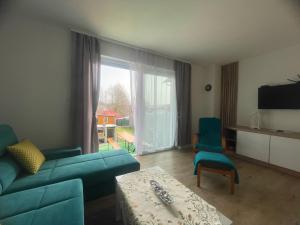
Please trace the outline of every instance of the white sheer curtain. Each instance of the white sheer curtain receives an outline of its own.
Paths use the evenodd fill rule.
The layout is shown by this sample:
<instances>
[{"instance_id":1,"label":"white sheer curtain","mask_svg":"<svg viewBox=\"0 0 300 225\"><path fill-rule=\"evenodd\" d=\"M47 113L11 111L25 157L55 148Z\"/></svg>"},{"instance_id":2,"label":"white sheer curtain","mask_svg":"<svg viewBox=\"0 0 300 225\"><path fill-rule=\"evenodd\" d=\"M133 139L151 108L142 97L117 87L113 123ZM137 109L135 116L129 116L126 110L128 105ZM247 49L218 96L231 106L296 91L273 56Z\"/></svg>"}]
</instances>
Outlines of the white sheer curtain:
<instances>
[{"instance_id":1,"label":"white sheer curtain","mask_svg":"<svg viewBox=\"0 0 300 225\"><path fill-rule=\"evenodd\" d=\"M176 116L175 79L174 71L153 66L149 66L144 64L135 64L131 71L132 73L132 95L135 126L135 133L137 154L145 154L171 148L175 145L176 129Z\"/></svg>"},{"instance_id":2,"label":"white sheer curtain","mask_svg":"<svg viewBox=\"0 0 300 225\"><path fill-rule=\"evenodd\" d=\"M133 108L134 116L135 138L136 151L138 155L150 153L166 149L169 149L175 146L176 137L177 121L176 95L175 88L175 77L174 64L173 60L144 51L137 49L119 45L108 42L102 42L102 51L105 55L127 61L131 72L131 101Z\"/></svg>"}]
</instances>

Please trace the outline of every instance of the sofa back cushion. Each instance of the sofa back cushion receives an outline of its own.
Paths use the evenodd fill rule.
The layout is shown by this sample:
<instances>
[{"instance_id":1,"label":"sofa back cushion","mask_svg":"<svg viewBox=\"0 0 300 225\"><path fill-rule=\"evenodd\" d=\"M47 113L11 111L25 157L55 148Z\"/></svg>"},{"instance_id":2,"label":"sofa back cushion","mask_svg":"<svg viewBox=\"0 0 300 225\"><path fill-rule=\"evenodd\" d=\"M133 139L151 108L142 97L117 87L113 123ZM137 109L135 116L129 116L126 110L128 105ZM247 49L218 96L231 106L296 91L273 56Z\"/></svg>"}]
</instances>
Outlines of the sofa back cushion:
<instances>
[{"instance_id":1,"label":"sofa back cushion","mask_svg":"<svg viewBox=\"0 0 300 225\"><path fill-rule=\"evenodd\" d=\"M6 150L7 150L7 146L15 144L18 142L17 138L12 128L8 125L0 125L0 157L5 154Z\"/></svg>"},{"instance_id":2,"label":"sofa back cushion","mask_svg":"<svg viewBox=\"0 0 300 225\"><path fill-rule=\"evenodd\" d=\"M20 164L26 171L32 174L33 174L37 173L39 169L44 162L45 161L45 157L39 149L29 140L26 139L14 145L12 145L7 147L9 152Z\"/></svg>"},{"instance_id":3,"label":"sofa back cushion","mask_svg":"<svg viewBox=\"0 0 300 225\"><path fill-rule=\"evenodd\" d=\"M19 166L17 163L10 155L6 154L5 156L0 157L0 195L5 191L16 178L18 175L20 171L20 167Z\"/></svg>"}]
</instances>

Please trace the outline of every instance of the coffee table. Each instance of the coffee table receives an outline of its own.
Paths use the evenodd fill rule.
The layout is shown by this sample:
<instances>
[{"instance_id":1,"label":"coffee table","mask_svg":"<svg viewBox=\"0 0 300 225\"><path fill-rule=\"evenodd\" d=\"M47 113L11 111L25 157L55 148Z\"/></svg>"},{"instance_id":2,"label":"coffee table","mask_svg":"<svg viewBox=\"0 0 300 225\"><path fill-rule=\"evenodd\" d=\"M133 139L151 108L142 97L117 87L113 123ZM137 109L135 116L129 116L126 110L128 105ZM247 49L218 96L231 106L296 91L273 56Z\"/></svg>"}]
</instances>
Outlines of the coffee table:
<instances>
[{"instance_id":1,"label":"coffee table","mask_svg":"<svg viewBox=\"0 0 300 225\"><path fill-rule=\"evenodd\" d=\"M219 212L215 208L159 167L150 168L127 174L116 177L117 216L117 220L123 220L124 225L165 225L169 224L184 225L232 225L232 221ZM164 187L173 198L175 203L169 205L164 204L155 194L150 185L150 180L154 180Z\"/></svg>"}]
</instances>

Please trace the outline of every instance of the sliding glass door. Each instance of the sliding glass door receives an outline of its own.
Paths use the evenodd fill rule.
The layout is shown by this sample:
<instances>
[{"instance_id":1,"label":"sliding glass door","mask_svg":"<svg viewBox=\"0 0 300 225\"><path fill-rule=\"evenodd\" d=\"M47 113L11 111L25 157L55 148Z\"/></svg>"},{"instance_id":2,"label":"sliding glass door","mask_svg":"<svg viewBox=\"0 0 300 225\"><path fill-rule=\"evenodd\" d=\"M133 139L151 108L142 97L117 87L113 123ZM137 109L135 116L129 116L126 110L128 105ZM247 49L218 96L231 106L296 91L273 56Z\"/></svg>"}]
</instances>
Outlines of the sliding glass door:
<instances>
[{"instance_id":1,"label":"sliding glass door","mask_svg":"<svg viewBox=\"0 0 300 225\"><path fill-rule=\"evenodd\" d=\"M132 70L132 75L133 83L132 87L134 91L132 95L134 100L134 116L136 135L137 154L144 154L151 153L166 149L170 149L175 145L176 125L176 112L175 77L174 71L150 66L144 65L140 65L138 69Z\"/></svg>"},{"instance_id":2,"label":"sliding glass door","mask_svg":"<svg viewBox=\"0 0 300 225\"><path fill-rule=\"evenodd\" d=\"M102 56L101 81L101 86L98 113L98 131L101 150L110 150L120 148L126 148L129 152L141 155L171 148L175 145L176 127L176 114L175 74L173 70L167 69L119 59ZM109 120L112 116L114 118Z\"/></svg>"},{"instance_id":3,"label":"sliding glass door","mask_svg":"<svg viewBox=\"0 0 300 225\"><path fill-rule=\"evenodd\" d=\"M106 57L102 57L100 89L100 93L97 114L97 122L99 145L99 151L106 151L120 149L125 149L134 154L135 153L134 138L134 133L133 118L131 100L131 74L127 63L125 63L119 60Z\"/></svg>"}]
</instances>

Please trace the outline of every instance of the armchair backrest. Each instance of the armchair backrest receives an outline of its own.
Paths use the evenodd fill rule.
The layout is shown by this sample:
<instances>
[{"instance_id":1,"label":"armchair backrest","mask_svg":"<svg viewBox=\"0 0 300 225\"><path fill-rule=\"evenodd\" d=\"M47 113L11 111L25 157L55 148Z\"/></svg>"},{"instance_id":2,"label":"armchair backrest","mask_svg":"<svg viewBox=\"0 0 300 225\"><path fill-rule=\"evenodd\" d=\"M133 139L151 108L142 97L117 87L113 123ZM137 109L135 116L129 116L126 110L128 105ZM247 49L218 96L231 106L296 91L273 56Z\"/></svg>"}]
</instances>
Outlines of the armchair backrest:
<instances>
[{"instance_id":1,"label":"armchair backrest","mask_svg":"<svg viewBox=\"0 0 300 225\"><path fill-rule=\"evenodd\" d=\"M221 127L221 123L219 119L217 118L200 118L199 121L199 143L207 145L217 146L221 146L222 144L221 134L222 132Z\"/></svg>"}]
</instances>

